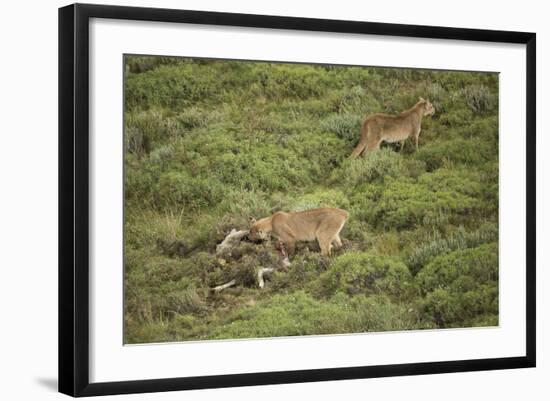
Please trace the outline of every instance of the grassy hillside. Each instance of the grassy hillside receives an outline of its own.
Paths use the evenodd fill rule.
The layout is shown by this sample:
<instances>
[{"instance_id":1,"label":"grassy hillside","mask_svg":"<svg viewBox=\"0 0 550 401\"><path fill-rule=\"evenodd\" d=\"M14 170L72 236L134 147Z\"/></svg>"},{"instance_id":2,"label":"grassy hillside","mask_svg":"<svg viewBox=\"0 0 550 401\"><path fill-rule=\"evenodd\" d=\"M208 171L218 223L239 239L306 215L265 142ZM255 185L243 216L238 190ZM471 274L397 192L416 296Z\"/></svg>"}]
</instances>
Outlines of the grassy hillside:
<instances>
[{"instance_id":1,"label":"grassy hillside","mask_svg":"<svg viewBox=\"0 0 550 401\"><path fill-rule=\"evenodd\" d=\"M127 57L125 88L125 342L130 343L414 329L498 325L498 78L496 74L196 60L159 57ZM228 259L216 258L215 247L232 228L247 229L250 217L262 218L278 210L295 211L330 205L350 211L350 217L341 234L345 246L329 259L321 257L315 244L300 244L287 272L279 269L268 278L266 288L259 289L255 278L258 267L278 267L281 259L272 245L243 242ZM409 140L402 152L388 144L364 158L345 160L358 140L361 121L373 112L396 113L412 106L420 96L432 100L437 114L424 119L418 152ZM211 288L237 278L238 285L215 294Z\"/></svg>"}]
</instances>

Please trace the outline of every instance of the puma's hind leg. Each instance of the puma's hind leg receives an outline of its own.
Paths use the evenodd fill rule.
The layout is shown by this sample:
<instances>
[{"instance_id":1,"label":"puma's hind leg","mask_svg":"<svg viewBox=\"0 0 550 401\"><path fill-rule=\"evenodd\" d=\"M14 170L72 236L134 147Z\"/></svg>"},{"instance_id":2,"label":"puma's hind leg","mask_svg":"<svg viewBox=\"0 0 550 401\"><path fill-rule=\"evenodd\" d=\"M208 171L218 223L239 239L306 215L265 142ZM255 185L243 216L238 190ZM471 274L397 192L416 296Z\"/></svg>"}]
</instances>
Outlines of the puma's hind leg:
<instances>
[{"instance_id":1,"label":"puma's hind leg","mask_svg":"<svg viewBox=\"0 0 550 401\"><path fill-rule=\"evenodd\" d=\"M350 156L351 160L357 158L360 154L364 152L365 149L367 144L367 140L366 136L362 135L359 141L359 142L352 152Z\"/></svg>"},{"instance_id":2,"label":"puma's hind leg","mask_svg":"<svg viewBox=\"0 0 550 401\"><path fill-rule=\"evenodd\" d=\"M367 144L367 147L364 153L363 152L363 156L365 156L369 153L375 150L377 150L379 149L382 142L382 139L377 136L370 139L369 140Z\"/></svg>"},{"instance_id":3,"label":"puma's hind leg","mask_svg":"<svg viewBox=\"0 0 550 401\"><path fill-rule=\"evenodd\" d=\"M317 240L321 251L321 255L324 256L330 256L331 254L331 247L332 249L331 239L327 236L323 234L318 234L317 236Z\"/></svg>"},{"instance_id":4,"label":"puma's hind leg","mask_svg":"<svg viewBox=\"0 0 550 401\"><path fill-rule=\"evenodd\" d=\"M354 159L358 157L360 155L365 153L369 139L370 134L371 135L368 122L366 121L365 121L362 126L359 141L357 145L354 149L349 157L350 159Z\"/></svg>"}]
</instances>

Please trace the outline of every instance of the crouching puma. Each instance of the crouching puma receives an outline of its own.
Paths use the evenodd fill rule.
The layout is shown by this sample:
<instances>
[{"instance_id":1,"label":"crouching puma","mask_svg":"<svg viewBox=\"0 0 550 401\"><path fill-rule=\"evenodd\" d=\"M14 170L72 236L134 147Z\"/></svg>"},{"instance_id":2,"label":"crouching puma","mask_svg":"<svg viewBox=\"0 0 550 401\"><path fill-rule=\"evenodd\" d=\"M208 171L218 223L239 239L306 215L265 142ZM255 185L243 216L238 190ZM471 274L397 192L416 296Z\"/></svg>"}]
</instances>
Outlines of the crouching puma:
<instances>
[{"instance_id":1,"label":"crouching puma","mask_svg":"<svg viewBox=\"0 0 550 401\"><path fill-rule=\"evenodd\" d=\"M347 211L336 208L320 208L297 212L277 212L271 216L260 219L252 223L248 237L252 240L265 240L271 234L283 243L290 255L294 253L296 241L312 241L317 240L323 256L330 256L333 242L340 247L342 244L339 234L343 227L349 215Z\"/></svg>"},{"instance_id":2,"label":"crouching puma","mask_svg":"<svg viewBox=\"0 0 550 401\"><path fill-rule=\"evenodd\" d=\"M392 115L380 113L370 115L364 122L362 126L359 142L349 157L353 159L363 153L363 155L373 150L379 149L380 145L383 141L392 143L395 142L401 142L401 151L405 141L409 136L414 139L416 151L418 148L418 141L421 128L422 116L430 116L435 113L435 109L431 102L420 97L417 103L411 108L402 112L397 115Z\"/></svg>"}]
</instances>

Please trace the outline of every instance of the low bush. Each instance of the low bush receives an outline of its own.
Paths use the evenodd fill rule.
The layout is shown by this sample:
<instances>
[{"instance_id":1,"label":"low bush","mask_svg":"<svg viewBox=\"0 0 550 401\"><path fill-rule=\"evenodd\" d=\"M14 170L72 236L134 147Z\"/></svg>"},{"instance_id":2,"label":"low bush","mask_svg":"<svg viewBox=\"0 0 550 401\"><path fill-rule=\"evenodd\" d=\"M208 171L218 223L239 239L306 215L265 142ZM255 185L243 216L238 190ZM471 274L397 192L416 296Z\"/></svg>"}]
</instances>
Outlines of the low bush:
<instances>
[{"instance_id":1,"label":"low bush","mask_svg":"<svg viewBox=\"0 0 550 401\"><path fill-rule=\"evenodd\" d=\"M419 225L437 226L451 222L458 223L466 217L481 207L481 201L462 190L462 187L450 187L438 182L441 187L435 186L437 180L425 174L416 182L411 179L387 179L383 185L373 185L363 186L363 194L356 196L351 199L355 206L355 215L373 225L387 229L409 229ZM463 178L462 184L471 186L476 184Z\"/></svg>"},{"instance_id":2,"label":"low bush","mask_svg":"<svg viewBox=\"0 0 550 401\"><path fill-rule=\"evenodd\" d=\"M125 114L125 142L127 151L137 155L142 155L150 152L157 143L164 141L177 138L183 134L182 128L175 119L171 118L167 110L155 108L143 111L137 111Z\"/></svg>"},{"instance_id":3,"label":"low bush","mask_svg":"<svg viewBox=\"0 0 550 401\"><path fill-rule=\"evenodd\" d=\"M307 161L307 165L302 166L307 174L316 182L322 184L326 183L331 173L341 162L348 150L348 146L343 140L332 134L322 133L314 131L303 131L294 136L286 142L286 147L297 155L302 160Z\"/></svg>"},{"instance_id":4,"label":"low bush","mask_svg":"<svg viewBox=\"0 0 550 401\"><path fill-rule=\"evenodd\" d=\"M223 214L219 226L224 231L228 232L233 228L246 228L250 223L251 219L259 219L267 216L280 209L284 200L276 200L266 193L260 191L232 190L225 194L223 201L220 204L219 209Z\"/></svg>"},{"instance_id":5,"label":"low bush","mask_svg":"<svg viewBox=\"0 0 550 401\"><path fill-rule=\"evenodd\" d=\"M324 207L337 207L345 210L349 209L350 205L349 201L343 192L336 189L330 190L321 190L316 192L310 193L296 197L294 201L290 202L289 207L289 211L300 211Z\"/></svg>"},{"instance_id":6,"label":"low bush","mask_svg":"<svg viewBox=\"0 0 550 401\"><path fill-rule=\"evenodd\" d=\"M333 114L328 116L321 121L319 125L321 131L333 133L350 144L354 144L360 139L361 127L364 118L358 114L352 114L346 113L344 114Z\"/></svg>"},{"instance_id":7,"label":"low bush","mask_svg":"<svg viewBox=\"0 0 550 401\"><path fill-rule=\"evenodd\" d=\"M202 65L190 62L184 62L173 65L161 65L154 69L138 74L130 74L126 77L125 86L125 105L127 109L143 109L153 106L177 109L195 105L208 99L209 102L219 101L223 93L223 83L218 79L216 68L206 64Z\"/></svg>"},{"instance_id":8,"label":"low bush","mask_svg":"<svg viewBox=\"0 0 550 401\"><path fill-rule=\"evenodd\" d=\"M217 122L221 121L223 117L223 113L218 110L211 112L207 112L195 106L185 108L179 112L173 117L182 128L186 130L190 130L195 128L204 127L211 123Z\"/></svg>"},{"instance_id":9,"label":"low bush","mask_svg":"<svg viewBox=\"0 0 550 401\"><path fill-rule=\"evenodd\" d=\"M161 65L169 65L178 64L179 60L177 58L169 57L147 56L126 56L124 62L125 60L126 69L127 73L132 73L136 74L148 71L156 68Z\"/></svg>"},{"instance_id":10,"label":"low bush","mask_svg":"<svg viewBox=\"0 0 550 401\"><path fill-rule=\"evenodd\" d=\"M353 312L349 316L347 320L348 332L354 333L361 332L374 332L412 330L427 329L436 327L431 321L425 318L421 310L413 303L409 304L401 302L394 302L388 297L384 295L363 296L361 295L350 298L346 298L339 294L332 299L340 299L350 305Z\"/></svg>"},{"instance_id":11,"label":"low bush","mask_svg":"<svg viewBox=\"0 0 550 401\"><path fill-rule=\"evenodd\" d=\"M446 128L454 128L467 127L468 125L467 121L471 121L474 117L474 114L471 109L470 109L464 105L460 105L458 98L456 100L449 102L448 111L437 115L438 122Z\"/></svg>"},{"instance_id":12,"label":"low bush","mask_svg":"<svg viewBox=\"0 0 550 401\"><path fill-rule=\"evenodd\" d=\"M184 172L179 172L172 171L161 174L158 178L158 183L152 189L153 195L158 205L165 205L184 206L190 210L198 210L217 205L223 199L224 191L222 183L211 178L194 177Z\"/></svg>"},{"instance_id":13,"label":"low bush","mask_svg":"<svg viewBox=\"0 0 550 401\"><path fill-rule=\"evenodd\" d=\"M323 95L330 87L339 85L336 81L326 74L319 74L317 68L309 65L295 65L270 63L257 66L257 74L258 80L263 90L263 94L270 99L293 98L306 99L310 97L317 97Z\"/></svg>"},{"instance_id":14,"label":"low bush","mask_svg":"<svg viewBox=\"0 0 550 401\"><path fill-rule=\"evenodd\" d=\"M414 157L426 163L428 170L432 171L445 165L446 162L450 162L462 164L469 166L478 166L483 164L498 154L498 147L494 147L490 143L477 139L466 140L461 138L421 147Z\"/></svg>"},{"instance_id":15,"label":"low bush","mask_svg":"<svg viewBox=\"0 0 550 401\"><path fill-rule=\"evenodd\" d=\"M328 303L321 303L302 291L285 295L274 295L270 301L252 308L248 307L237 311L230 317L229 321L213 333L214 338L242 338L274 336L294 336L308 334L318 334L339 333L344 330L341 309L336 305Z\"/></svg>"},{"instance_id":16,"label":"low bush","mask_svg":"<svg viewBox=\"0 0 550 401\"><path fill-rule=\"evenodd\" d=\"M471 110L475 112L479 112L494 111L498 106L498 94L492 93L487 86L483 85L471 85L462 89L461 93L465 99L468 106Z\"/></svg>"},{"instance_id":17,"label":"low bush","mask_svg":"<svg viewBox=\"0 0 550 401\"><path fill-rule=\"evenodd\" d=\"M258 144L254 152L225 153L214 156L210 161L210 169L207 174L215 177L226 186L249 191L268 191L272 192L292 189L296 185L304 186L312 181L308 175L309 167L308 162L290 150L271 144Z\"/></svg>"},{"instance_id":18,"label":"low bush","mask_svg":"<svg viewBox=\"0 0 550 401\"><path fill-rule=\"evenodd\" d=\"M477 230L468 232L463 227L459 227L457 230L453 230L444 237L437 231L425 242L415 243L407 257L407 264L414 275L432 259L437 256L457 250L476 247L482 244L496 241L498 238L498 226L495 224L487 223L480 226Z\"/></svg>"},{"instance_id":19,"label":"low bush","mask_svg":"<svg viewBox=\"0 0 550 401\"><path fill-rule=\"evenodd\" d=\"M193 275L186 276L185 272L191 271L180 267L182 263L163 257L149 258L146 264L141 268L126 266L125 284L126 295L125 312L142 321L150 321L160 317L169 319L173 313L200 313L204 311L206 306L205 301L198 286L198 282Z\"/></svg>"},{"instance_id":20,"label":"low bush","mask_svg":"<svg viewBox=\"0 0 550 401\"><path fill-rule=\"evenodd\" d=\"M295 112L291 110L287 113L278 112L280 113L271 112L268 114L258 115L257 110L252 109L251 114L253 115L248 118L249 131L254 131L258 132L263 131L270 134L277 135L281 143L286 144L289 137L293 139L293 135L299 134L305 131L311 130L313 124L308 118L297 118Z\"/></svg>"},{"instance_id":21,"label":"low bush","mask_svg":"<svg viewBox=\"0 0 550 401\"><path fill-rule=\"evenodd\" d=\"M489 117L476 119L469 124L463 124L458 130L458 134L464 138L470 140L475 140L479 141L481 139L487 142L495 148L495 153L498 146L498 117L490 115Z\"/></svg>"},{"instance_id":22,"label":"low bush","mask_svg":"<svg viewBox=\"0 0 550 401\"><path fill-rule=\"evenodd\" d=\"M364 87L359 85L355 85L348 89L341 90L337 92L333 92L331 100L334 109L341 115L359 115L363 120L369 115L380 111L380 104L372 94Z\"/></svg>"},{"instance_id":23,"label":"low bush","mask_svg":"<svg viewBox=\"0 0 550 401\"><path fill-rule=\"evenodd\" d=\"M398 177L402 175L406 175L402 157L398 154L389 149L382 149L378 151L370 153L366 156L351 160L345 160L340 169L334 171L331 177L331 181L345 184L351 188L358 185L375 181L384 181L384 177Z\"/></svg>"},{"instance_id":24,"label":"low bush","mask_svg":"<svg viewBox=\"0 0 550 401\"><path fill-rule=\"evenodd\" d=\"M274 294L286 292L292 292L306 288L309 284L317 280L320 274L329 269L329 261L325 258L321 257L318 252L303 252L294 256L292 262L292 268L288 272L280 271L275 271L269 280L267 291Z\"/></svg>"},{"instance_id":25,"label":"low bush","mask_svg":"<svg viewBox=\"0 0 550 401\"><path fill-rule=\"evenodd\" d=\"M429 322L422 322L416 312L401 305L392 303L389 299L383 296L375 296L369 297L361 296L350 298L342 293L327 301L320 301L301 291L288 294L282 295L275 295L268 301L254 307L249 307L238 310L218 329L213 333L213 338L242 338L276 336L296 336L301 335L351 333L375 331L401 330L405 328L424 328L431 327Z\"/></svg>"},{"instance_id":26,"label":"low bush","mask_svg":"<svg viewBox=\"0 0 550 401\"><path fill-rule=\"evenodd\" d=\"M475 248L463 249L439 256L423 268L416 276L416 282L426 295L423 305L424 312L440 327L462 327L470 324L481 314L488 313L498 316L498 243L489 243Z\"/></svg>"},{"instance_id":27,"label":"low bush","mask_svg":"<svg viewBox=\"0 0 550 401\"><path fill-rule=\"evenodd\" d=\"M397 299L403 299L408 297L413 289L413 280L407 266L395 257L373 255L365 252L360 253L350 252L336 258L328 270L319 277L319 291L322 296L329 296L341 291L351 296L359 294L368 295L384 294Z\"/></svg>"}]
</instances>

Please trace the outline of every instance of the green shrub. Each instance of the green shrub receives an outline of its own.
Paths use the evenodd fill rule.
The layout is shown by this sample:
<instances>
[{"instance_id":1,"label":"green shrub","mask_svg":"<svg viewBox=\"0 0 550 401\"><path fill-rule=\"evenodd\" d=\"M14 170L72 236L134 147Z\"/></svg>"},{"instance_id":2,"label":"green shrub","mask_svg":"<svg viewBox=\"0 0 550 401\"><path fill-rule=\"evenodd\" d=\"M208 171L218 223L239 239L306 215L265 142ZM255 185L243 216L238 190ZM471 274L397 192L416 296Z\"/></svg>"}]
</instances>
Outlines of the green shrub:
<instances>
[{"instance_id":1,"label":"green shrub","mask_svg":"<svg viewBox=\"0 0 550 401\"><path fill-rule=\"evenodd\" d=\"M224 185L238 189L253 191L277 191L288 190L295 185L305 185L312 181L308 174L308 165L307 161L287 149L275 145L267 144L258 146L254 152L223 153L210 160L210 170L207 174L215 176Z\"/></svg>"},{"instance_id":2,"label":"green shrub","mask_svg":"<svg viewBox=\"0 0 550 401\"><path fill-rule=\"evenodd\" d=\"M350 205L349 201L342 191L334 189L330 190L326 190L318 191L300 196L290 203L289 207L289 211L300 211L324 207L334 207L341 208L345 210L349 209Z\"/></svg>"},{"instance_id":3,"label":"green shrub","mask_svg":"<svg viewBox=\"0 0 550 401\"><path fill-rule=\"evenodd\" d=\"M458 131L463 138L470 140L477 140L482 139L489 142L495 149L495 154L498 147L498 117L490 115L490 117L475 119L468 124L461 124L461 125Z\"/></svg>"},{"instance_id":4,"label":"green shrub","mask_svg":"<svg viewBox=\"0 0 550 401\"><path fill-rule=\"evenodd\" d=\"M362 67L356 67L352 66L343 68L340 66L324 66L329 72L331 76L335 76L339 77L338 83L340 82L348 87L353 86L360 87L364 87L368 84L379 81L379 77L375 74L372 73L378 70Z\"/></svg>"},{"instance_id":5,"label":"green shrub","mask_svg":"<svg viewBox=\"0 0 550 401\"><path fill-rule=\"evenodd\" d=\"M494 111L498 106L498 95L492 93L487 86L483 85L475 86L471 85L466 87L462 89L461 94L465 99L468 106L472 111L477 112Z\"/></svg>"},{"instance_id":6,"label":"green shrub","mask_svg":"<svg viewBox=\"0 0 550 401\"><path fill-rule=\"evenodd\" d=\"M219 101L223 91L223 83L218 78L216 69L210 64L201 65L190 62L183 62L173 65L161 65L154 69L138 74L131 74L126 77L125 88L125 105L127 109L139 109L145 106L157 106L178 109L207 100L211 102Z\"/></svg>"},{"instance_id":7,"label":"green shrub","mask_svg":"<svg viewBox=\"0 0 550 401\"><path fill-rule=\"evenodd\" d=\"M251 110L252 115L248 120L250 124L250 130L263 131L268 133L282 136L280 141L286 143L287 137L291 137L304 131L311 130L312 125L310 119L300 118L296 118L295 113L271 112L269 114L259 115L257 114L257 110Z\"/></svg>"},{"instance_id":8,"label":"green shrub","mask_svg":"<svg viewBox=\"0 0 550 401\"><path fill-rule=\"evenodd\" d=\"M428 168L426 162L412 158L405 158L402 162L402 168L401 168L403 175L417 179L422 174L426 173Z\"/></svg>"},{"instance_id":9,"label":"green shrub","mask_svg":"<svg viewBox=\"0 0 550 401\"><path fill-rule=\"evenodd\" d=\"M294 336L308 334L317 334L338 333L343 331L341 316L341 307L328 303L321 303L303 292L298 292L286 295L276 295L264 305L253 308L246 308L236 312L224 326L222 330L218 329L213 334L214 338L239 338L285 336Z\"/></svg>"},{"instance_id":10,"label":"green shrub","mask_svg":"<svg viewBox=\"0 0 550 401\"><path fill-rule=\"evenodd\" d=\"M244 255L239 259L238 263L234 263L229 265L216 265L209 273L206 277L208 287L212 288L226 283L235 280L238 285L242 287L257 287L257 274L256 270L258 267L259 258L253 253L249 255L242 252Z\"/></svg>"},{"instance_id":11,"label":"green shrub","mask_svg":"<svg viewBox=\"0 0 550 401\"><path fill-rule=\"evenodd\" d=\"M351 144L358 141L360 136L361 126L364 118L358 114L349 114L332 114L322 120L321 121L319 126L322 131L334 133L340 138Z\"/></svg>"},{"instance_id":12,"label":"green shrub","mask_svg":"<svg viewBox=\"0 0 550 401\"><path fill-rule=\"evenodd\" d=\"M139 155L150 152L159 142L177 138L183 134L182 128L175 119L169 117L167 111L162 109L150 109L150 110L125 113L125 142L127 151Z\"/></svg>"},{"instance_id":13,"label":"green shrub","mask_svg":"<svg viewBox=\"0 0 550 401\"><path fill-rule=\"evenodd\" d=\"M398 177L405 174L402 157L389 149L382 149L378 151L370 153L366 156L351 160L345 160L340 169L333 172L331 179L334 182L342 182L349 186L354 186L375 181L384 181L384 177Z\"/></svg>"},{"instance_id":14,"label":"green shrub","mask_svg":"<svg viewBox=\"0 0 550 401\"><path fill-rule=\"evenodd\" d=\"M432 177L430 174L423 174L416 183L410 179L387 179L383 186L377 185L362 186L362 192L351 199L354 206L354 212L356 216L366 221L372 225L389 229L403 229L412 228L419 225L437 226L451 222L459 222L473 212L481 208L482 203L468 192L479 186L475 181L471 181L466 177L461 177L455 180L452 174L445 177L442 173ZM447 178L447 182L440 181L443 178Z\"/></svg>"},{"instance_id":15,"label":"green shrub","mask_svg":"<svg viewBox=\"0 0 550 401\"><path fill-rule=\"evenodd\" d=\"M350 252L338 257L331 265L330 269L319 277L320 293L325 296L341 291L349 295L355 295L359 294L370 295L383 294L397 298L405 298L409 295L412 288L412 277L406 265L396 257L380 256L364 253L358 253Z\"/></svg>"},{"instance_id":16,"label":"green shrub","mask_svg":"<svg viewBox=\"0 0 550 401\"><path fill-rule=\"evenodd\" d=\"M465 106L460 107L456 102L450 102L451 104L447 107L447 111L437 114L438 121L442 124L447 127L467 127L468 123L467 122L472 120L474 115L471 109Z\"/></svg>"},{"instance_id":17,"label":"green shrub","mask_svg":"<svg viewBox=\"0 0 550 401\"><path fill-rule=\"evenodd\" d=\"M124 59L127 73L140 73L148 71L153 69L161 65L166 65L177 64L181 59L170 57L148 56L125 56Z\"/></svg>"},{"instance_id":18,"label":"green shrub","mask_svg":"<svg viewBox=\"0 0 550 401\"><path fill-rule=\"evenodd\" d=\"M432 259L437 256L448 253L452 251L479 246L484 243L492 242L498 239L498 225L488 223L483 225L477 230L469 232L462 227L452 231L444 238L437 230L428 241L418 244L413 244L413 249L408 255L407 260L407 264L413 273L415 274Z\"/></svg>"},{"instance_id":19,"label":"green shrub","mask_svg":"<svg viewBox=\"0 0 550 401\"><path fill-rule=\"evenodd\" d=\"M126 292L125 303L125 311L143 321L150 321L158 317L168 318L175 313L202 313L205 309L205 302L197 286L198 282L190 276L183 274L188 270L179 268L182 264L167 258L156 257L148 259L145 263L133 267L126 265L125 288Z\"/></svg>"},{"instance_id":20,"label":"green shrub","mask_svg":"<svg viewBox=\"0 0 550 401\"><path fill-rule=\"evenodd\" d=\"M158 239L168 242L174 241L181 237L184 233L184 226L183 209L178 211L170 210L166 210L162 212L152 211L148 209L144 210L133 209L126 213L125 220L125 246L130 247L135 250L154 247Z\"/></svg>"},{"instance_id":21,"label":"green shrub","mask_svg":"<svg viewBox=\"0 0 550 401\"><path fill-rule=\"evenodd\" d=\"M183 110L175 115L174 118L181 127L187 130L200 127L204 127L213 122L219 122L222 117L222 113L218 111L210 112L206 112L195 106L191 106L183 109Z\"/></svg>"},{"instance_id":22,"label":"green shrub","mask_svg":"<svg viewBox=\"0 0 550 401\"><path fill-rule=\"evenodd\" d=\"M304 131L295 135L287 141L286 146L302 160L308 161L302 168L306 169L307 174L316 182L323 184L326 182L331 171L340 164L341 160L348 150L348 145L341 139L332 134L323 133L308 131Z\"/></svg>"},{"instance_id":23,"label":"green shrub","mask_svg":"<svg viewBox=\"0 0 550 401\"><path fill-rule=\"evenodd\" d=\"M387 296L383 295L363 296L361 295L350 298L344 298L342 294L338 294L332 299L340 299L350 305L350 309L354 312L349 314L346 320L348 328L348 332L354 333L361 332L374 332L412 330L433 328L436 326L429 320L425 319L424 314L417 307L414 303L392 302Z\"/></svg>"},{"instance_id":24,"label":"green shrub","mask_svg":"<svg viewBox=\"0 0 550 401\"><path fill-rule=\"evenodd\" d=\"M484 244L472 249L461 249L439 257L434 260L430 263L417 275L417 279L423 290L428 292L438 288L449 288L455 280L462 276L469 276L475 279L476 283L484 283L498 280L498 246L496 242L489 244Z\"/></svg>"},{"instance_id":25,"label":"green shrub","mask_svg":"<svg viewBox=\"0 0 550 401\"><path fill-rule=\"evenodd\" d=\"M271 201L271 196L264 192L259 191L233 190L225 194L224 198L219 207L224 214L221 224L224 230L231 230L231 228L243 228L248 226L251 218L258 219L268 216L276 209L281 209L281 201Z\"/></svg>"},{"instance_id":26,"label":"green shrub","mask_svg":"<svg viewBox=\"0 0 550 401\"><path fill-rule=\"evenodd\" d=\"M363 120L367 115L375 113L380 111L380 105L376 98L363 87L359 85L353 86L334 93L334 99L332 99L333 108L337 110L340 115L356 115L361 116Z\"/></svg>"},{"instance_id":27,"label":"green shrub","mask_svg":"<svg viewBox=\"0 0 550 401\"><path fill-rule=\"evenodd\" d=\"M150 163L156 166L160 167L161 170L166 170L173 160L175 155L175 152L173 147L169 145L164 145L154 149L149 155L149 159Z\"/></svg>"},{"instance_id":28,"label":"green shrub","mask_svg":"<svg viewBox=\"0 0 550 401\"><path fill-rule=\"evenodd\" d=\"M289 112L300 120L305 116L317 119L326 116L331 110L331 105L323 99L310 98L299 101L287 100L285 103L274 108L273 113L277 114L286 111L285 104L287 105Z\"/></svg>"},{"instance_id":29,"label":"green shrub","mask_svg":"<svg viewBox=\"0 0 550 401\"><path fill-rule=\"evenodd\" d=\"M419 176L418 181L419 186L427 188L435 192L446 191L456 192L465 195L476 197L482 192L483 186L481 182L481 178L477 172L473 170L465 168L441 168L436 171Z\"/></svg>"},{"instance_id":30,"label":"green shrub","mask_svg":"<svg viewBox=\"0 0 550 401\"><path fill-rule=\"evenodd\" d=\"M265 64L260 67L259 80L265 94L268 98L277 99L286 97L303 99L324 94L329 87L336 83L325 74L320 73L319 69L312 66L306 65L272 64Z\"/></svg>"},{"instance_id":31,"label":"green shrub","mask_svg":"<svg viewBox=\"0 0 550 401\"><path fill-rule=\"evenodd\" d=\"M417 274L416 279L418 286L426 295L423 308L426 314L440 327L462 327L469 324L472 320L485 313L498 314L498 246L495 242L474 248L457 250L437 257L427 265Z\"/></svg>"},{"instance_id":32,"label":"green shrub","mask_svg":"<svg viewBox=\"0 0 550 401\"><path fill-rule=\"evenodd\" d=\"M164 341L168 341L167 336L167 331L170 325L168 321L135 321L132 319L132 315L125 315L124 340L124 344L129 344L152 343Z\"/></svg>"},{"instance_id":33,"label":"green shrub","mask_svg":"<svg viewBox=\"0 0 550 401\"><path fill-rule=\"evenodd\" d=\"M427 146L421 147L414 157L425 162L429 171L432 171L443 166L447 162L451 162L463 164L470 166L478 166L497 156L498 149L486 142L478 139L472 139L468 140L460 138Z\"/></svg>"},{"instance_id":34,"label":"green shrub","mask_svg":"<svg viewBox=\"0 0 550 401\"><path fill-rule=\"evenodd\" d=\"M436 113L439 115L446 113L449 109L449 105L447 101L449 94L441 84L437 82L434 82L426 86L425 90L425 94L421 96L427 99L432 103L436 110Z\"/></svg>"},{"instance_id":35,"label":"green shrub","mask_svg":"<svg viewBox=\"0 0 550 401\"><path fill-rule=\"evenodd\" d=\"M212 179L198 177L194 177L184 172L179 172L172 171L165 173L159 175L157 185L153 188L154 194L157 204L165 204L178 206L185 206L190 210L200 209L216 205L223 199L224 191L221 183Z\"/></svg>"},{"instance_id":36,"label":"green shrub","mask_svg":"<svg viewBox=\"0 0 550 401\"><path fill-rule=\"evenodd\" d=\"M391 256L399 254L401 244L400 243L400 239L398 233L394 231L386 232L379 235L376 239L372 248L372 251L379 255L386 255Z\"/></svg>"},{"instance_id":37,"label":"green shrub","mask_svg":"<svg viewBox=\"0 0 550 401\"><path fill-rule=\"evenodd\" d=\"M292 265L287 272L275 271L270 279L267 290L275 294L284 292L288 292L300 290L306 287L317 279L322 272L326 271L329 267L329 263L327 259L320 256L319 252L306 252L308 253L296 254L292 261Z\"/></svg>"},{"instance_id":38,"label":"green shrub","mask_svg":"<svg viewBox=\"0 0 550 401\"><path fill-rule=\"evenodd\" d=\"M368 250L372 248L376 241L376 237L373 232L374 231L373 227L366 222L361 220L356 211L352 211L351 214L343 228L340 235L342 239L346 239L352 242L354 249L361 250Z\"/></svg>"},{"instance_id":39,"label":"green shrub","mask_svg":"<svg viewBox=\"0 0 550 401\"><path fill-rule=\"evenodd\" d=\"M255 338L279 336L292 336L318 334L329 334L397 330L431 327L428 323L420 320L417 313L403 305L395 304L385 297L381 296L366 297L362 296L350 298L342 294L336 296L327 302L318 301L300 290L289 294L273 296L270 300L253 308L244 308L235 312L224 325L214 331L212 338Z\"/></svg>"}]
</instances>

